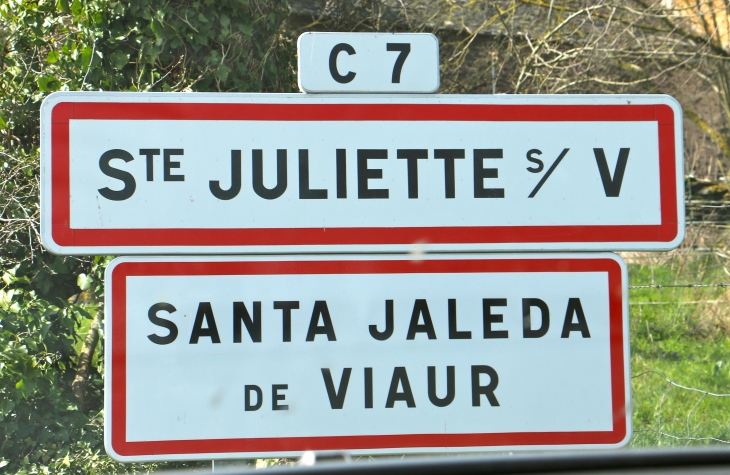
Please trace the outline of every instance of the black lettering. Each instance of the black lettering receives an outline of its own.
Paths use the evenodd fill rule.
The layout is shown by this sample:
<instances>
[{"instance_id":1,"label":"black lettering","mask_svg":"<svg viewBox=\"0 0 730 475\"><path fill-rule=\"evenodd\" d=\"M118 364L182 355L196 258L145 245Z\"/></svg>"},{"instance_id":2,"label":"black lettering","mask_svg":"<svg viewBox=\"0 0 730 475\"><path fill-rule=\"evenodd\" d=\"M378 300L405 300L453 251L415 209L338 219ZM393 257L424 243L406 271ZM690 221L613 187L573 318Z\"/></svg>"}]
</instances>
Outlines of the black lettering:
<instances>
[{"instance_id":1,"label":"black lettering","mask_svg":"<svg viewBox=\"0 0 730 475\"><path fill-rule=\"evenodd\" d=\"M364 388L365 396L364 394L365 402L365 408L373 408L373 369L370 367L365 367L364 370Z\"/></svg>"},{"instance_id":2,"label":"black lettering","mask_svg":"<svg viewBox=\"0 0 730 475\"><path fill-rule=\"evenodd\" d=\"M233 343L241 343L242 339L242 327L241 322L243 322L251 339L254 343L262 341L261 311L261 302L256 300L253 304L253 319L247 309L244 302L233 302Z\"/></svg>"},{"instance_id":3,"label":"black lettering","mask_svg":"<svg viewBox=\"0 0 730 475\"><path fill-rule=\"evenodd\" d=\"M339 389L335 392L334 382L329 368L321 368L322 373L326 389L330 403L332 409L342 409L343 407L351 373L353 368L344 368L339 385Z\"/></svg>"},{"instance_id":4,"label":"black lettering","mask_svg":"<svg viewBox=\"0 0 730 475\"><path fill-rule=\"evenodd\" d=\"M210 337L213 344L214 343L221 343L212 309L210 302L200 302L196 315L194 324L190 340L190 344L197 344L200 337ZM207 326L207 328L203 328L203 323L204 319Z\"/></svg>"},{"instance_id":5,"label":"black lettering","mask_svg":"<svg viewBox=\"0 0 730 475\"><path fill-rule=\"evenodd\" d=\"M328 193L326 189L309 189L309 157L307 149L299 149L299 199L327 199Z\"/></svg>"},{"instance_id":6,"label":"black lettering","mask_svg":"<svg viewBox=\"0 0 730 475\"><path fill-rule=\"evenodd\" d=\"M265 199L272 200L280 197L285 191L287 187L287 150L278 149L277 152L277 179L276 186L270 189L264 185L263 154L263 150L252 150L252 171L253 189L257 195Z\"/></svg>"},{"instance_id":7,"label":"black lettering","mask_svg":"<svg viewBox=\"0 0 730 475\"><path fill-rule=\"evenodd\" d=\"M579 298L569 298L563 329L561 334L561 338L570 338L570 332L576 331L580 331L583 338L591 338L584 312ZM573 323L573 315L577 317L577 322Z\"/></svg>"},{"instance_id":8,"label":"black lettering","mask_svg":"<svg viewBox=\"0 0 730 475\"><path fill-rule=\"evenodd\" d=\"M437 396L436 385L436 368L433 366L428 366L428 393L429 399L434 406L439 407L445 407L449 405L453 402L455 395L455 366L447 366L447 390L445 398L440 398Z\"/></svg>"},{"instance_id":9,"label":"black lettering","mask_svg":"<svg viewBox=\"0 0 730 475\"><path fill-rule=\"evenodd\" d=\"M489 178L498 178L498 168L484 168L483 159L503 159L503 149L474 149L474 198L504 198L504 188L484 188L484 179Z\"/></svg>"},{"instance_id":10,"label":"black lettering","mask_svg":"<svg viewBox=\"0 0 730 475\"><path fill-rule=\"evenodd\" d=\"M279 391L288 390L288 384L273 384L272 387L272 410L289 410L289 405L279 404L279 401L285 401L286 394L279 394Z\"/></svg>"},{"instance_id":11,"label":"black lettering","mask_svg":"<svg viewBox=\"0 0 730 475\"><path fill-rule=\"evenodd\" d=\"M350 45L346 43L338 43L331 51L329 58L329 68L332 78L339 83L344 84L351 82L356 77L356 73L351 71L343 75L339 73L337 66L337 60L339 53L344 51L350 55L356 54L354 48Z\"/></svg>"},{"instance_id":12,"label":"black lettering","mask_svg":"<svg viewBox=\"0 0 730 475\"><path fill-rule=\"evenodd\" d=\"M312 315L306 338L306 341L314 341L316 335L321 334L326 335L329 341L336 341L335 332L330 316L326 301L315 301ZM319 324L320 316L323 324L320 326Z\"/></svg>"},{"instance_id":13,"label":"black lettering","mask_svg":"<svg viewBox=\"0 0 730 475\"><path fill-rule=\"evenodd\" d=\"M393 374L386 402L386 408L393 408L396 401L405 401L408 408L412 408L416 407L412 392L405 367L396 367ZM399 393L398 388L402 385L403 391Z\"/></svg>"},{"instance_id":14,"label":"black lettering","mask_svg":"<svg viewBox=\"0 0 730 475\"><path fill-rule=\"evenodd\" d=\"M273 308L282 310L283 342L291 342L291 310L295 309L299 309L299 301L275 301L273 304Z\"/></svg>"},{"instance_id":15,"label":"black lettering","mask_svg":"<svg viewBox=\"0 0 730 475\"><path fill-rule=\"evenodd\" d=\"M531 167L527 167L526 170L532 173L537 173L541 172L544 168L544 163L539 159L534 157L534 155L540 155L543 153L538 149L532 149L527 152L526 157L528 161L537 165L535 168Z\"/></svg>"},{"instance_id":16,"label":"black lettering","mask_svg":"<svg viewBox=\"0 0 730 475\"><path fill-rule=\"evenodd\" d=\"M491 406L498 406L500 405L494 393L498 385L499 379L497 373L492 367L485 365L477 365L471 367L472 402L472 406L479 407L481 400L481 395L485 395L487 398ZM484 386L480 386L480 377L483 373L490 377L490 381L488 385Z\"/></svg>"},{"instance_id":17,"label":"black lettering","mask_svg":"<svg viewBox=\"0 0 730 475\"><path fill-rule=\"evenodd\" d=\"M508 338L508 330L492 330L490 326L494 323L503 323L503 315L499 314L491 314L491 307L496 306L507 306L507 299L501 299L483 299L483 329L484 339L491 339Z\"/></svg>"},{"instance_id":18,"label":"black lettering","mask_svg":"<svg viewBox=\"0 0 730 475\"><path fill-rule=\"evenodd\" d=\"M185 179L184 175L172 175L171 170L174 168L180 168L180 162L171 161L171 157L176 155L180 156L185 154L183 149L163 149L163 181L184 181Z\"/></svg>"},{"instance_id":19,"label":"black lettering","mask_svg":"<svg viewBox=\"0 0 730 475\"><path fill-rule=\"evenodd\" d=\"M455 159L465 159L465 149L436 149L434 152L434 159L444 159L445 194L446 199L455 198Z\"/></svg>"},{"instance_id":20,"label":"black lettering","mask_svg":"<svg viewBox=\"0 0 730 475\"><path fill-rule=\"evenodd\" d=\"M242 166L241 150L231 150L231 187L227 190L223 190L220 185L220 181L216 180L216 181L211 180L209 183L209 188L212 194L217 198L221 200L229 200L234 198L240 193L242 178L241 174Z\"/></svg>"},{"instance_id":21,"label":"black lettering","mask_svg":"<svg viewBox=\"0 0 730 475\"><path fill-rule=\"evenodd\" d=\"M603 185L606 197L619 197L625 170L629 156L630 148L620 148L618 158L613 177L611 176L604 150L601 148L594 148L594 153Z\"/></svg>"},{"instance_id":22,"label":"black lettering","mask_svg":"<svg viewBox=\"0 0 730 475\"><path fill-rule=\"evenodd\" d=\"M99 165L101 172L108 176L119 180L124 183L124 188L117 191L106 187L98 190L99 194L105 198L114 201L122 201L131 197L134 193L136 189L136 183L133 175L128 172L115 168L110 165L110 161L116 159L120 159L127 163L133 161L134 157L126 151L121 149L113 149L103 153L100 158Z\"/></svg>"},{"instance_id":23,"label":"black lettering","mask_svg":"<svg viewBox=\"0 0 730 475\"><path fill-rule=\"evenodd\" d=\"M153 181L154 173L154 157L160 154L160 149L140 149L139 154L146 157L146 181Z\"/></svg>"},{"instance_id":24,"label":"black lettering","mask_svg":"<svg viewBox=\"0 0 730 475\"><path fill-rule=\"evenodd\" d=\"M157 316L158 311L164 311L172 314L176 309L172 304L161 302L151 306L148 312L148 317L151 322L156 325L167 329L169 333L165 337L154 334L148 335L148 339L154 343L160 345L165 345L174 342L178 335L178 327L171 321Z\"/></svg>"},{"instance_id":25,"label":"black lettering","mask_svg":"<svg viewBox=\"0 0 730 475\"><path fill-rule=\"evenodd\" d=\"M400 79L402 70L404 63L410 52L410 43L386 43L386 51L396 51L400 52L394 64L394 67L392 73L392 83L400 83Z\"/></svg>"},{"instance_id":26,"label":"black lettering","mask_svg":"<svg viewBox=\"0 0 730 475\"><path fill-rule=\"evenodd\" d=\"M523 323L523 338L540 338L547 334L549 327L549 308L545 302L536 298L524 298L522 301ZM540 309L541 313L541 326L537 329L532 329L531 314L531 307L536 307Z\"/></svg>"},{"instance_id":27,"label":"black lettering","mask_svg":"<svg viewBox=\"0 0 730 475\"><path fill-rule=\"evenodd\" d=\"M263 395L262 391L260 387L255 385L245 385L244 389L245 397L245 411L256 411L261 408L263 401ZM251 393L252 391L256 393L256 403L251 405Z\"/></svg>"},{"instance_id":28,"label":"black lettering","mask_svg":"<svg viewBox=\"0 0 730 475\"><path fill-rule=\"evenodd\" d=\"M448 315L449 335L449 339L471 339L472 335L470 331L458 331L457 326L456 299L448 299Z\"/></svg>"},{"instance_id":29,"label":"black lettering","mask_svg":"<svg viewBox=\"0 0 730 475\"><path fill-rule=\"evenodd\" d=\"M383 169L372 169L368 168L368 159L388 159L387 150L381 149L357 149L357 156L358 178L358 199L385 199L389 198L389 190L385 189L370 189L368 181L371 179L383 179Z\"/></svg>"},{"instance_id":30,"label":"black lettering","mask_svg":"<svg viewBox=\"0 0 730 475\"><path fill-rule=\"evenodd\" d=\"M369 325L369 331L372 337L377 340L382 341L386 340L392 336L394 328L394 317L393 300L386 300L385 305L385 329L381 332L378 330L376 325Z\"/></svg>"},{"instance_id":31,"label":"black lettering","mask_svg":"<svg viewBox=\"0 0 730 475\"><path fill-rule=\"evenodd\" d=\"M346 158L346 149L336 149L336 166L337 198L347 198Z\"/></svg>"},{"instance_id":32,"label":"black lettering","mask_svg":"<svg viewBox=\"0 0 730 475\"><path fill-rule=\"evenodd\" d=\"M570 150L569 148L564 148L563 150L554 162L542 176L535 187L532 191L528 196L528 198L534 198L539 191L546 182L557 167Z\"/></svg>"},{"instance_id":33,"label":"black lettering","mask_svg":"<svg viewBox=\"0 0 730 475\"><path fill-rule=\"evenodd\" d=\"M414 340L417 333L426 333L429 339L437 339L428 307L426 299L416 299L407 335L407 340ZM420 316L423 316L424 324L419 324Z\"/></svg>"},{"instance_id":34,"label":"black lettering","mask_svg":"<svg viewBox=\"0 0 730 475\"><path fill-rule=\"evenodd\" d=\"M397 158L407 160L408 195L408 199L413 199L418 198L418 159L428 159L428 150L424 149L399 149L397 152Z\"/></svg>"}]
</instances>

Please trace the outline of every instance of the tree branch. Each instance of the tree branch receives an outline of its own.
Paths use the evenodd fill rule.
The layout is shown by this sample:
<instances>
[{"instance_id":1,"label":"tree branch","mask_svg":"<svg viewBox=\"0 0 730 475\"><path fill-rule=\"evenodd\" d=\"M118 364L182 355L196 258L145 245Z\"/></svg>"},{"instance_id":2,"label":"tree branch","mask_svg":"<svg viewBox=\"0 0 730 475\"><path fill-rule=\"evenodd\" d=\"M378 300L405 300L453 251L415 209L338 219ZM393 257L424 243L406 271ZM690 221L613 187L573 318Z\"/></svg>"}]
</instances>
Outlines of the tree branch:
<instances>
[{"instance_id":1,"label":"tree branch","mask_svg":"<svg viewBox=\"0 0 730 475\"><path fill-rule=\"evenodd\" d=\"M72 386L72 391L77 402L78 408L80 412L86 413L88 409L87 391L90 368L99 338L99 328L103 312L103 306L99 305L96 312L84 341L79 358L78 368Z\"/></svg>"},{"instance_id":2,"label":"tree branch","mask_svg":"<svg viewBox=\"0 0 730 475\"><path fill-rule=\"evenodd\" d=\"M693 111L687 108L683 108L684 116L699 126L722 151L724 156L730 158L730 145L721 132L706 122L703 118Z\"/></svg>"}]
</instances>

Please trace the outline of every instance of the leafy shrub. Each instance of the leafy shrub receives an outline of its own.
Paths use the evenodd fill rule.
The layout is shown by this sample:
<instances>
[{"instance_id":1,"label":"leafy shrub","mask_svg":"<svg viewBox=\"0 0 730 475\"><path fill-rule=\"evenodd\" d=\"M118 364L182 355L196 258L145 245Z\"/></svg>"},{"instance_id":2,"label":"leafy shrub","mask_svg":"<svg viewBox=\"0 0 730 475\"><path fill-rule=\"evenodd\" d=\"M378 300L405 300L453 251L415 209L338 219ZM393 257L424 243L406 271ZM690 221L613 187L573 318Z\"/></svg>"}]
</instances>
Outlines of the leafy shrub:
<instances>
[{"instance_id":1,"label":"leafy shrub","mask_svg":"<svg viewBox=\"0 0 730 475\"><path fill-rule=\"evenodd\" d=\"M102 275L109 258L54 256L45 251L39 243L39 108L44 97L57 90L158 91L242 91L288 92L294 90L294 45L285 28L288 9L285 0L244 0L192 1L134 0L123 2L104 0L10 0L0 3L0 248L0 467L7 473L96 473L155 468L160 464L122 466L111 461L103 451L102 352L96 347L88 377L84 379L81 399L71 389L77 374L84 337L96 316L101 314Z\"/></svg>"}]
</instances>

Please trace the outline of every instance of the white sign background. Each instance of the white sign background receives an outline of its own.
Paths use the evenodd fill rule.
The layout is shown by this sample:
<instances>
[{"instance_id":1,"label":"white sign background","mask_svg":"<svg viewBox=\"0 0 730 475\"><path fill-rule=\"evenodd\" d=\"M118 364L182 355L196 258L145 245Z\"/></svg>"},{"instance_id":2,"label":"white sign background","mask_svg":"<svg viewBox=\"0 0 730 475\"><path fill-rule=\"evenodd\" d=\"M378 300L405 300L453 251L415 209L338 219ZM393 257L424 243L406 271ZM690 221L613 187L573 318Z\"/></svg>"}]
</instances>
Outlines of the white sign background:
<instances>
[{"instance_id":1,"label":"white sign background","mask_svg":"<svg viewBox=\"0 0 730 475\"><path fill-rule=\"evenodd\" d=\"M353 453L430 452L498 449L587 447L623 445L630 437L630 412L615 414L615 364L623 367L626 408L629 400L626 280L626 266L616 255L546 255L535 257L508 255L439 261L438 256L419 263L393 259L357 260L347 263L319 262L253 261L272 271L247 275L234 269L241 259L124 258L115 260L107 271L107 370L106 435L108 452L121 461L291 455L307 450L346 449ZM244 326L242 343L232 343L232 304L242 300L251 314L254 301L261 301L262 342L253 344ZM540 298L550 308L550 329L543 338L524 339L522 335L522 298ZM482 395L481 407L472 407L470 366L489 365L498 373L500 381L494 393L500 405L492 407ZM221 343L216 344L202 336L197 344L188 343L199 302L211 302ZM384 407L394 367L406 367L416 405L415 409L397 401L392 409ZM147 335L168 333L147 318L149 308L160 301L175 305L176 313L159 312L157 316L173 321L179 330L177 340L167 345L152 344ZM318 334L312 342L305 341L315 300L326 300L337 341ZM412 340L406 339L415 299L427 300L437 339L431 340L422 332ZM446 407L436 407L428 401L427 366L436 366L437 395L446 395L446 366L455 366L455 399ZM590 333L589 339L574 331L569 338L561 338L568 298L580 298ZM330 368L336 389L344 368L353 368L342 410L331 409L320 368ZM503 314L503 323L492 324L492 330L508 330L508 339L484 339L482 298L507 298L507 307L493 307L492 313ZM394 333L387 341L377 341L369 335L368 326L375 323L383 331L386 299L394 300ZM273 309L273 301L299 301L299 309L292 311L291 342L283 342L282 311ZM456 298L458 331L471 331L472 339L449 340L447 301ZM263 405L257 412L244 410L244 385L257 385L263 390ZM364 367L373 368L373 409L364 409ZM273 384L285 384L287 410L272 411ZM609 271L622 290L619 304L609 302ZM455 442L460 436L502 434L486 442ZM112 395L119 394L120 362L126 365L126 390L113 404ZM610 342L609 310L613 304L613 331L624 336ZM533 307L533 328L539 327L540 311ZM380 436L407 436L397 442L376 439ZM629 424L623 434L614 425L617 419ZM126 292L117 292L119 279L126 281ZM119 298L124 299L125 315L118 314ZM185 273L183 267L199 275L164 275ZM113 427L125 418L125 430ZM122 431L120 438L113 443L111 434ZM358 436L353 440L336 439L343 436Z\"/></svg>"},{"instance_id":2,"label":"white sign background","mask_svg":"<svg viewBox=\"0 0 730 475\"><path fill-rule=\"evenodd\" d=\"M358 134L350 137L352 122L262 122L184 121L173 128L164 121L101 121L71 120L71 190L71 227L80 229L115 228L237 228L325 228L394 226L407 227L448 226L513 225L661 224L659 181L645 179L659 174L658 149L644 137L657 137L657 124L637 122L581 123L497 123L471 122L460 124L457 135L449 122L433 121L406 128L389 121L358 123ZM155 143L185 150L185 155L173 158L182 165L172 173L185 175L185 182L147 182L145 157L117 166L140 178L134 197L121 202L105 199L96 192L100 188L121 189L119 180L104 175L94 164L105 151L114 148L137 151ZM606 146L600 136L622 137L622 144L633 144L619 199L606 198L592 147ZM276 184L276 149L288 149L288 188L278 200L264 200L256 195L251 185L251 149L264 150L264 181L270 188ZM499 178L484 179L485 188L504 188L506 199L474 199L472 150L476 148L502 148L505 159L484 159L485 168L498 168ZM370 188L389 189L389 199L358 199L357 149L388 149L388 159L369 159L369 168L383 170L383 179L370 179ZM527 198L542 176L524 171L530 164L524 156L528 149L541 148L549 165L567 146L571 149L535 197ZM230 188L232 148L244 152L242 190L236 198L224 202L218 199L209 191L209 180L220 180L222 188ZM323 140L323 134L333 137L347 137L348 173L348 199L336 199L335 148L331 140ZM433 149L466 149L467 158L455 160L456 198L445 199L443 160L433 159ZM396 158L396 150L416 147L432 151L429 158L418 162L418 199L408 199L407 160ZM298 192L298 151L301 147L309 150L310 189L328 189L328 200L302 200ZM605 147L609 168L614 171L620 146ZM553 142L568 127L572 134L563 147ZM159 156L155 173L162 177L162 160ZM92 142L84 137L104 137Z\"/></svg>"},{"instance_id":3,"label":"white sign background","mask_svg":"<svg viewBox=\"0 0 730 475\"><path fill-rule=\"evenodd\" d=\"M59 94L45 100L42 113L42 239L51 251L64 254L197 253L410 250L416 244L428 250L658 250L675 248L683 238L684 226L681 109L669 96L358 96L142 94ZM277 182L277 150L286 150L287 188L277 199L265 199L254 192L253 150L263 151L263 185L272 189ZM122 180L101 171L100 156L111 149L127 150L132 161L111 160L109 166L135 180L134 194L117 202L102 196L99 189L125 190ZM594 149L603 149L610 174L613 178L621 148L630 150L618 197L607 197ZM241 151L241 192L226 201L215 197L209 186L216 181L223 190L230 188L232 150ZM436 149L463 149L465 158L454 160L454 197L448 199L445 160L435 158ZM417 197L410 197L409 160L396 158L399 150L425 149L428 158L417 160ZM367 187L387 191L388 199L365 199L359 196L359 178L370 172ZM300 185L303 170L308 170L309 189L326 190L327 199L302 199ZM368 173L358 170L358 150L382 149L388 158L367 160ZM337 174L337 150L345 151L347 197L341 197ZM183 150L169 159L179 165L168 172L185 180L164 181L164 150ZM504 190L504 198L476 198L476 187ZM498 149L504 158L475 160L475 150ZM561 153L563 158L533 197L529 197ZM149 175L143 149L158 149ZM475 161L490 172L475 185ZM542 170L526 156L531 149L542 152L530 155L544 162ZM300 166L300 150L306 150L309 167ZM665 118L650 119L656 108ZM668 113L676 119L672 125L666 123Z\"/></svg>"}]
</instances>

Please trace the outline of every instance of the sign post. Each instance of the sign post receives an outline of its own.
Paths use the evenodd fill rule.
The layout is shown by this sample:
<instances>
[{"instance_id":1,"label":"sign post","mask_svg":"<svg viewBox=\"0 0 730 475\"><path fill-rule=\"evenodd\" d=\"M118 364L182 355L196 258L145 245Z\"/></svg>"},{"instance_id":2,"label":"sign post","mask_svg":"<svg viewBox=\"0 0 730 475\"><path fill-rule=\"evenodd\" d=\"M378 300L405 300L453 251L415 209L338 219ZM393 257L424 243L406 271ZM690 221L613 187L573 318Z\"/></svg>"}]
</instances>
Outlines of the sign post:
<instances>
[{"instance_id":1,"label":"sign post","mask_svg":"<svg viewBox=\"0 0 730 475\"><path fill-rule=\"evenodd\" d=\"M122 461L292 456L308 450L344 450L354 454L418 453L487 450L591 448L620 446L630 438L627 280L626 265L617 255L601 254L504 254L461 256L431 256L419 262L401 257L323 258L142 257L117 259L107 268L106 419L106 451Z\"/></svg>"}]
</instances>

